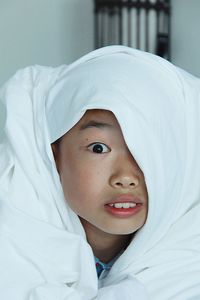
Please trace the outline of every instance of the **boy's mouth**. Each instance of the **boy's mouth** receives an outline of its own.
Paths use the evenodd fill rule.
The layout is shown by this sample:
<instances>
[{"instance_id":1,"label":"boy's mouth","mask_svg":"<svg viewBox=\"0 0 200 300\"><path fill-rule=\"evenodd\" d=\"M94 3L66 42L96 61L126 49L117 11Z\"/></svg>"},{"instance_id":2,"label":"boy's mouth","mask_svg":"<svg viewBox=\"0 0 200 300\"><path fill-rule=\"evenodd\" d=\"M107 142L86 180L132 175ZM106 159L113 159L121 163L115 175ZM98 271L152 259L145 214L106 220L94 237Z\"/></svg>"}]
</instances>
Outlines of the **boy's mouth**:
<instances>
[{"instance_id":1,"label":"boy's mouth","mask_svg":"<svg viewBox=\"0 0 200 300\"><path fill-rule=\"evenodd\" d=\"M122 208L126 209L129 208L137 206L136 205L136 203L131 202L127 202L123 203L124 202L120 203L109 203L108 205L112 207L118 208Z\"/></svg>"},{"instance_id":2,"label":"boy's mouth","mask_svg":"<svg viewBox=\"0 0 200 300\"><path fill-rule=\"evenodd\" d=\"M128 195L119 195L121 196L114 197L110 202L105 205L106 210L111 214L117 217L128 217L133 215L140 211L142 207L142 202L139 198Z\"/></svg>"}]
</instances>

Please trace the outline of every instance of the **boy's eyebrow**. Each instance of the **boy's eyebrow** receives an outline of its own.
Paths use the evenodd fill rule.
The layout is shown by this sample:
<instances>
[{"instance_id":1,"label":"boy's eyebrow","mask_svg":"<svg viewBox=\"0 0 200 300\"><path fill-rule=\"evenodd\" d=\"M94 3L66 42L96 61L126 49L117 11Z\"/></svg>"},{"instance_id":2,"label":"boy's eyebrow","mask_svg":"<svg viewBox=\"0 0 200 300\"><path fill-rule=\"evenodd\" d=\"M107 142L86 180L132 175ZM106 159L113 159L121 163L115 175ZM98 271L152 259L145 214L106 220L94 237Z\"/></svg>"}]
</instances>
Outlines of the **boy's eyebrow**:
<instances>
[{"instance_id":1,"label":"boy's eyebrow","mask_svg":"<svg viewBox=\"0 0 200 300\"><path fill-rule=\"evenodd\" d=\"M104 122L100 122L92 120L91 120L86 123L82 125L81 124L80 130L83 130L94 127L99 128L112 128L114 127L110 124Z\"/></svg>"}]
</instances>

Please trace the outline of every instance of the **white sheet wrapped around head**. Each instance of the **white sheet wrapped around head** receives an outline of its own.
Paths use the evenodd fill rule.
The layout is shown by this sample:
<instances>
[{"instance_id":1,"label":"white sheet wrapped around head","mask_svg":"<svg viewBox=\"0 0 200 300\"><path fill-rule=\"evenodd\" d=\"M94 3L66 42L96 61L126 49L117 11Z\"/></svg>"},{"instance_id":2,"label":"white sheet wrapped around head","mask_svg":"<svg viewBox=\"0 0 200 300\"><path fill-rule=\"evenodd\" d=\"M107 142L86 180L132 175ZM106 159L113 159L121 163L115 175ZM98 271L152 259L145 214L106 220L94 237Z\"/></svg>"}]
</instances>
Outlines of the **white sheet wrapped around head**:
<instances>
[{"instance_id":1,"label":"white sheet wrapped around head","mask_svg":"<svg viewBox=\"0 0 200 300\"><path fill-rule=\"evenodd\" d=\"M150 299L197 299L200 294L199 280L200 276L200 183L200 144L199 133L200 123L199 80L178 69L166 61L153 55L121 46L111 46L94 51L70 65L57 68L32 67L21 71L6 85L2 92L7 109L6 138L2 148L7 161L0 174L1 193L1 231L13 233L16 246L23 247L23 261L29 257L33 260L45 280L58 283L69 280L76 282L75 290L88 288L88 298L95 294L96 284L92 262L92 254L85 240L85 235L78 218L70 209L64 199L50 145L73 127L89 109L105 109L113 112L118 121L128 148L144 173L148 191L149 201L148 217L145 225L135 236L131 244L114 265L106 279L102 280L101 285L108 286L130 275L140 280L147 288ZM55 251L54 267L57 271L49 280L49 267L44 266L42 256L33 255L32 252L44 252L49 265L52 257L51 251ZM72 253L69 265L66 259L67 268L62 266L66 251ZM83 273L86 261L91 284L86 283ZM36 275L30 279L31 285L36 277L39 285L43 281ZM6 247L2 251L2 258L7 251ZM30 234L33 242L27 243ZM78 254L81 246L82 255ZM74 278L69 277L74 271Z\"/></svg>"}]
</instances>

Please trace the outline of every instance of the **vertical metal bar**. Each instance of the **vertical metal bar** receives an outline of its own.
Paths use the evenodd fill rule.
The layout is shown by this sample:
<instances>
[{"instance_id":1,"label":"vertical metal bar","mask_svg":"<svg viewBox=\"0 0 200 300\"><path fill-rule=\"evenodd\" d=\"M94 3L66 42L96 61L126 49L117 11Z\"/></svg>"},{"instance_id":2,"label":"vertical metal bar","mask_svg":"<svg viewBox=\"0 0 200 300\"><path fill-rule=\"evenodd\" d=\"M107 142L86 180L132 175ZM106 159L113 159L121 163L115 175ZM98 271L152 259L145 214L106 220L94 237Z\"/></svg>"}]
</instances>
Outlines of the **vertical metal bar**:
<instances>
[{"instance_id":1,"label":"vertical metal bar","mask_svg":"<svg viewBox=\"0 0 200 300\"><path fill-rule=\"evenodd\" d=\"M112 14L109 8L108 9L108 44L109 46L112 42Z\"/></svg>"},{"instance_id":2,"label":"vertical metal bar","mask_svg":"<svg viewBox=\"0 0 200 300\"><path fill-rule=\"evenodd\" d=\"M149 7L148 9L149 0L146 0L145 5L146 3L145 16L145 50L148 51L149 51Z\"/></svg>"},{"instance_id":3,"label":"vertical metal bar","mask_svg":"<svg viewBox=\"0 0 200 300\"><path fill-rule=\"evenodd\" d=\"M108 45L109 43L109 30L110 30L109 26L110 28L109 23L109 12L108 7L105 7L104 10L104 21L103 19L104 23L104 29L105 27L104 34L104 46Z\"/></svg>"},{"instance_id":4,"label":"vertical metal bar","mask_svg":"<svg viewBox=\"0 0 200 300\"><path fill-rule=\"evenodd\" d=\"M157 9L156 11L156 31L155 35L156 33L155 38L155 47L154 52L156 55L157 51L158 43L158 39L159 25L159 13ZM157 4L157 1L156 2Z\"/></svg>"},{"instance_id":5,"label":"vertical metal bar","mask_svg":"<svg viewBox=\"0 0 200 300\"><path fill-rule=\"evenodd\" d=\"M101 8L99 12L100 14L100 43L99 47L103 47L104 45L104 8Z\"/></svg>"},{"instance_id":6,"label":"vertical metal bar","mask_svg":"<svg viewBox=\"0 0 200 300\"><path fill-rule=\"evenodd\" d=\"M132 24L131 19L131 0L128 1L127 14L127 27L128 33L127 31L128 37L128 45L130 48L132 44L131 39L132 32L131 31Z\"/></svg>"},{"instance_id":7,"label":"vertical metal bar","mask_svg":"<svg viewBox=\"0 0 200 300\"><path fill-rule=\"evenodd\" d=\"M140 49L140 30L141 32L140 27L140 9L138 6L136 10L137 26L136 24L137 30L137 40L136 44L138 49ZM137 2L139 2L138 0Z\"/></svg>"},{"instance_id":8,"label":"vertical metal bar","mask_svg":"<svg viewBox=\"0 0 200 300\"><path fill-rule=\"evenodd\" d=\"M119 13L120 15L119 8L118 6L115 6L114 10L113 21L113 44L120 44L120 18Z\"/></svg>"},{"instance_id":9,"label":"vertical metal bar","mask_svg":"<svg viewBox=\"0 0 200 300\"><path fill-rule=\"evenodd\" d=\"M155 53L157 53L158 45L159 32L160 20L159 9L157 9L156 14L156 42L155 49ZM159 1L160 0L157 0L156 3L156 5Z\"/></svg>"},{"instance_id":10,"label":"vertical metal bar","mask_svg":"<svg viewBox=\"0 0 200 300\"><path fill-rule=\"evenodd\" d=\"M168 25L168 59L170 62L171 58L171 20L170 15L171 9L170 0L168 0L169 10L167 17Z\"/></svg>"},{"instance_id":11,"label":"vertical metal bar","mask_svg":"<svg viewBox=\"0 0 200 300\"><path fill-rule=\"evenodd\" d=\"M118 17L119 23L118 21L119 26L118 24L119 32L119 44L122 44L123 33L122 32L122 6L120 1L118 4L118 9L117 7L118 11Z\"/></svg>"},{"instance_id":12,"label":"vertical metal bar","mask_svg":"<svg viewBox=\"0 0 200 300\"><path fill-rule=\"evenodd\" d=\"M98 10L97 1L95 1L94 14L94 46L96 50L99 46L99 33L98 20L99 22L98 17L99 17L98 14Z\"/></svg>"},{"instance_id":13,"label":"vertical metal bar","mask_svg":"<svg viewBox=\"0 0 200 300\"><path fill-rule=\"evenodd\" d=\"M119 31L118 12L118 8L115 3L114 5L113 3L112 10L112 22L111 26L112 30L112 44L117 44L119 43L118 38L119 40L119 34L118 29Z\"/></svg>"},{"instance_id":14,"label":"vertical metal bar","mask_svg":"<svg viewBox=\"0 0 200 300\"><path fill-rule=\"evenodd\" d=\"M108 9L108 45L112 44L113 42L113 35L114 37L113 33L114 27L113 29L114 25L114 11L112 7L111 7L109 8Z\"/></svg>"},{"instance_id":15,"label":"vertical metal bar","mask_svg":"<svg viewBox=\"0 0 200 300\"><path fill-rule=\"evenodd\" d=\"M159 32L159 27L160 19L159 10L157 10L156 13L156 33L158 36ZM157 0L157 2L158 2L158 1Z\"/></svg>"}]
</instances>

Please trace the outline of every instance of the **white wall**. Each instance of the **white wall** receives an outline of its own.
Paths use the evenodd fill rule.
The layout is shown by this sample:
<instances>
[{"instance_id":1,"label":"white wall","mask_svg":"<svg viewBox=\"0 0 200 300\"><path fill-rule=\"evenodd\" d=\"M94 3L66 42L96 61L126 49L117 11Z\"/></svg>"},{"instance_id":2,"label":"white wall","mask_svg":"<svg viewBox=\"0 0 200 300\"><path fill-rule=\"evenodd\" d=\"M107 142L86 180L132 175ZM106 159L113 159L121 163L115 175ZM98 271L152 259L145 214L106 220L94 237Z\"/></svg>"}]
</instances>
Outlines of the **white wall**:
<instances>
[{"instance_id":1,"label":"white wall","mask_svg":"<svg viewBox=\"0 0 200 300\"><path fill-rule=\"evenodd\" d=\"M69 63L93 49L93 0L0 0L0 85L10 77L16 70L25 66L34 64L49 65L57 65L65 63ZM1 104L0 106L0 128L2 128L5 118L5 113ZM2 136L1 130L0 131L0 140Z\"/></svg>"},{"instance_id":2,"label":"white wall","mask_svg":"<svg viewBox=\"0 0 200 300\"><path fill-rule=\"evenodd\" d=\"M200 0L171 0L173 12L172 17L172 62L177 65L183 68L193 74L200 77Z\"/></svg>"},{"instance_id":3,"label":"white wall","mask_svg":"<svg viewBox=\"0 0 200 300\"><path fill-rule=\"evenodd\" d=\"M64 63L69 63L93 49L93 0L0 0L0 85L14 73L17 69L32 64L53 65L58 65ZM200 61L199 57L200 49L200 36L199 32L200 24L200 0L171 0L172 4L172 62L195 75L200 76ZM2 136L2 129L5 118L5 112L0 104L0 141Z\"/></svg>"}]
</instances>

